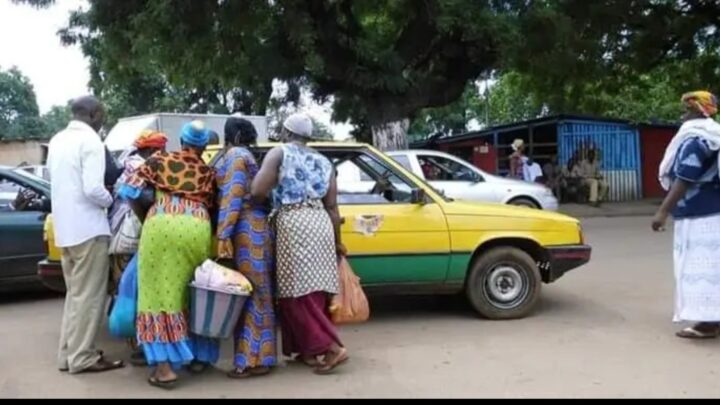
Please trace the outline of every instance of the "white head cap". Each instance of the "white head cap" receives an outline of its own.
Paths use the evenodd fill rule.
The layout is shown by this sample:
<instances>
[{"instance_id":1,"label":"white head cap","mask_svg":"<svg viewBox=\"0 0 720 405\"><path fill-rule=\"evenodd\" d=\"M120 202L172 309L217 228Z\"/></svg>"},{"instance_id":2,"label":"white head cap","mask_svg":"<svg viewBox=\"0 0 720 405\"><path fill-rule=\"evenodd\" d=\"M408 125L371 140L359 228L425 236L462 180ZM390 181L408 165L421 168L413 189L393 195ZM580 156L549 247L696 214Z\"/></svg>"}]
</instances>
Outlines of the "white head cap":
<instances>
[{"instance_id":1,"label":"white head cap","mask_svg":"<svg viewBox=\"0 0 720 405\"><path fill-rule=\"evenodd\" d=\"M311 138L313 133L313 123L311 119L307 114L301 113L296 113L289 116L284 122L283 127L287 130L296 135L307 138Z\"/></svg>"}]
</instances>

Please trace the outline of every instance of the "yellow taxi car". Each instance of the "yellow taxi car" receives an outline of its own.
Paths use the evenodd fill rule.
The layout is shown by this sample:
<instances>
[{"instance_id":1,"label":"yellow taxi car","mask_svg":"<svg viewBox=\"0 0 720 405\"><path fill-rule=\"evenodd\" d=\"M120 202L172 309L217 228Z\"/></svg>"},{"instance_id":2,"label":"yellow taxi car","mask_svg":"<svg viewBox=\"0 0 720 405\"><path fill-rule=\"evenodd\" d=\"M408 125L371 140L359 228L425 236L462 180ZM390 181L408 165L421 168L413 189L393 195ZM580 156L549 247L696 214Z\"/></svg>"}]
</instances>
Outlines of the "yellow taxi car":
<instances>
[{"instance_id":1,"label":"yellow taxi car","mask_svg":"<svg viewBox=\"0 0 720 405\"><path fill-rule=\"evenodd\" d=\"M337 169L340 212L343 217L342 236L351 264L369 293L404 294L453 294L463 292L479 315L492 319L512 319L524 317L532 311L539 297L542 284L555 282L568 271L584 265L591 258L591 247L585 244L579 220L557 213L498 204L455 201L447 198L387 156L368 145L345 143L319 143L312 146L332 160ZM50 253L48 259L40 264L40 276L44 279L58 278L60 253L52 244L52 227L48 225L47 234ZM273 145L268 144L255 147L254 151L260 160ZM205 157L212 163L213 150Z\"/></svg>"}]
</instances>

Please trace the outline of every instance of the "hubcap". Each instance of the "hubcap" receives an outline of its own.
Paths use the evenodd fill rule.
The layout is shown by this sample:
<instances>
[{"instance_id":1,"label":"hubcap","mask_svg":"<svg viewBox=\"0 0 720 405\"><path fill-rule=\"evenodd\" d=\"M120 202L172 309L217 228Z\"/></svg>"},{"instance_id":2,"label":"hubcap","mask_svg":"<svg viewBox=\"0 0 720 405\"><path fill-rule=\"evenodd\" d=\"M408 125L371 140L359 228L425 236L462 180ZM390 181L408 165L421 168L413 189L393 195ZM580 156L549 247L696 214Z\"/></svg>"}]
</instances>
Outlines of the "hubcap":
<instances>
[{"instance_id":1,"label":"hubcap","mask_svg":"<svg viewBox=\"0 0 720 405\"><path fill-rule=\"evenodd\" d=\"M492 269L487 276L485 284L485 289L488 297L497 308L508 309L513 308L523 301L527 293L527 284L521 272L514 268L508 265L499 265Z\"/></svg>"}]
</instances>

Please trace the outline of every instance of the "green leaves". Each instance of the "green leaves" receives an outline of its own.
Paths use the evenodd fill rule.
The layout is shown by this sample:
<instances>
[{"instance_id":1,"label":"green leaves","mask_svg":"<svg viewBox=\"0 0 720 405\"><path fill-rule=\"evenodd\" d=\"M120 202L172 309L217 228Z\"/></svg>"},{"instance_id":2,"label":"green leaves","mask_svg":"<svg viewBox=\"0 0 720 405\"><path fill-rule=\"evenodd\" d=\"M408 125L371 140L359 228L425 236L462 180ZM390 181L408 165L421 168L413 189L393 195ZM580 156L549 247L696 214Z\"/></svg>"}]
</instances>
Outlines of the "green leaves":
<instances>
[{"instance_id":1,"label":"green leaves","mask_svg":"<svg viewBox=\"0 0 720 405\"><path fill-rule=\"evenodd\" d=\"M274 80L305 83L319 100L333 96L335 118L356 123L361 138L367 139L368 128L417 116L412 130L461 130L472 118L492 125L554 112L578 113L642 119L671 118L681 88L713 87L720 77L717 52L720 41L720 8L712 1L637 0L294 0L89 0L90 9L72 15L68 28L61 33L64 43L79 43L91 60L92 88L123 114L164 109L266 113ZM487 99L468 91L468 84L489 74L498 79ZM16 0L41 7L53 3L47 0Z\"/></svg>"}]
</instances>

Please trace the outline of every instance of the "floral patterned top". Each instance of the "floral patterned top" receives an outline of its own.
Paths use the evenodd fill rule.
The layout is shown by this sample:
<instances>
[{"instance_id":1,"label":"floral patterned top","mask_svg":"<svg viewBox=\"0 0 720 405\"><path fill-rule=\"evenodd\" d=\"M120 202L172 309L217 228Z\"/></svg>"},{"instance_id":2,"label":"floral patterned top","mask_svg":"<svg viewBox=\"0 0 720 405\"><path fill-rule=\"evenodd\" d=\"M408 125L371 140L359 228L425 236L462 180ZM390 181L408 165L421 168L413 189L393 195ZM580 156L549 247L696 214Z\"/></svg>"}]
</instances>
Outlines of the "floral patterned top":
<instances>
[{"instance_id":1,"label":"floral patterned top","mask_svg":"<svg viewBox=\"0 0 720 405\"><path fill-rule=\"evenodd\" d=\"M298 204L313 200L319 200L325 197L329 189L331 177L333 173L333 165L328 159L313 149L300 145L291 143L282 145L283 159L278 176L278 184L273 191L273 204L276 209L284 205Z\"/></svg>"}]
</instances>

